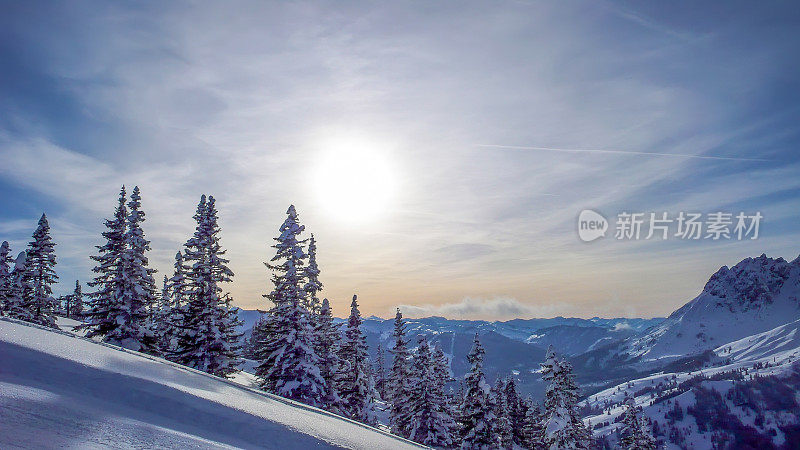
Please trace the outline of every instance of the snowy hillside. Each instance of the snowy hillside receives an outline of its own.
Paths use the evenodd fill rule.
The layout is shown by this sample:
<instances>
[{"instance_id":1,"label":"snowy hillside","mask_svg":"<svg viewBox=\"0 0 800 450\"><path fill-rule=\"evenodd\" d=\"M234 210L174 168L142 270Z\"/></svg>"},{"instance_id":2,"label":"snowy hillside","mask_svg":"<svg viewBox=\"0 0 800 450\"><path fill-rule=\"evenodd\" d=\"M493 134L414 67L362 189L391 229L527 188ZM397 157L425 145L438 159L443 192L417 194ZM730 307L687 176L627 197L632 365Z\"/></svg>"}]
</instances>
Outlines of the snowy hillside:
<instances>
[{"instance_id":1,"label":"snowy hillside","mask_svg":"<svg viewBox=\"0 0 800 450\"><path fill-rule=\"evenodd\" d=\"M667 360L700 353L741 338L769 330L800 318L800 259L788 262L782 258L773 259L763 255L756 258L747 258L730 268L724 266L710 278L700 295L669 316L665 321L639 337L631 340L623 349L623 353L631 357L637 357L644 361Z\"/></svg>"},{"instance_id":2,"label":"snowy hillside","mask_svg":"<svg viewBox=\"0 0 800 450\"><path fill-rule=\"evenodd\" d=\"M58 332L0 318L0 428L0 448L94 448L106 446L141 448L370 448L417 448L414 444L340 417L196 371L159 359L97 343L67 332ZM249 378L244 374L237 379L246 384Z\"/></svg>"},{"instance_id":3,"label":"snowy hillside","mask_svg":"<svg viewBox=\"0 0 800 450\"><path fill-rule=\"evenodd\" d=\"M800 443L800 402L796 396L800 386L800 341L797 337L800 320L765 332L722 345L713 351L718 358L708 361L704 367L693 371L657 374L629 381L594 394L584 401L584 409L590 416L585 420L594 430L595 437L605 437L611 444L615 442L625 398L631 396L651 421L655 435L669 448L711 448L713 444L724 442L738 448L748 445L752 448L796 448Z\"/></svg>"}]
</instances>

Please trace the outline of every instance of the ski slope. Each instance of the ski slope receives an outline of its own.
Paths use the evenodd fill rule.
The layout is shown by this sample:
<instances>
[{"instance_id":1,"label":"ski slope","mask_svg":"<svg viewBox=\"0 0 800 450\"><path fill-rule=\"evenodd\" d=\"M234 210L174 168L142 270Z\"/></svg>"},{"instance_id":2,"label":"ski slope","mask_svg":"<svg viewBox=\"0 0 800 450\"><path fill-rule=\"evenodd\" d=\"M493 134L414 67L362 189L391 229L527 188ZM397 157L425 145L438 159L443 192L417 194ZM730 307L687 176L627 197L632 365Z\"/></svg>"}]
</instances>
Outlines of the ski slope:
<instances>
[{"instance_id":1,"label":"ski slope","mask_svg":"<svg viewBox=\"0 0 800 450\"><path fill-rule=\"evenodd\" d=\"M255 390L159 359L92 341L67 332L59 332L0 318L0 448L244 448L363 448L421 448L415 444L329 413Z\"/></svg>"}]
</instances>

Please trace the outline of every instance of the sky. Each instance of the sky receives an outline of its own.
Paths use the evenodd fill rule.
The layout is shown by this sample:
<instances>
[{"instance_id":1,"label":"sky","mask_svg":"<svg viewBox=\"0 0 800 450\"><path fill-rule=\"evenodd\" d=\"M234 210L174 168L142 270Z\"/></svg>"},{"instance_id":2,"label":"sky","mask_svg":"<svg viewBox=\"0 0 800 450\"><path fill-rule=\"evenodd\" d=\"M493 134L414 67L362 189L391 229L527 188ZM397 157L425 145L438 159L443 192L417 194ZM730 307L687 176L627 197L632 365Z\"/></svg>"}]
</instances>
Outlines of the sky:
<instances>
[{"instance_id":1,"label":"sky","mask_svg":"<svg viewBox=\"0 0 800 450\"><path fill-rule=\"evenodd\" d=\"M663 317L698 294L716 269L762 253L791 260L800 255L800 58L800 10L789 2L538 2L96 2L11 2L0 16L0 240L8 240L16 253L26 245L41 213L46 212L57 244L59 295L90 279L94 246L101 244L102 221L113 213L120 185L140 187L147 219L143 226L152 248L148 255L159 276L170 273L173 257L193 231L192 215L202 193L216 196L223 244L236 277L228 288L239 307L267 309L269 247L291 203L308 231L316 236L322 284L336 315L345 317L351 296L358 293L362 314L389 317L399 305L408 315L497 320L519 317ZM762 214L758 239L614 239L614 222L621 212L663 212L674 216L683 211ZM592 243L579 240L576 218L586 208L608 217L610 233Z\"/></svg>"}]
</instances>

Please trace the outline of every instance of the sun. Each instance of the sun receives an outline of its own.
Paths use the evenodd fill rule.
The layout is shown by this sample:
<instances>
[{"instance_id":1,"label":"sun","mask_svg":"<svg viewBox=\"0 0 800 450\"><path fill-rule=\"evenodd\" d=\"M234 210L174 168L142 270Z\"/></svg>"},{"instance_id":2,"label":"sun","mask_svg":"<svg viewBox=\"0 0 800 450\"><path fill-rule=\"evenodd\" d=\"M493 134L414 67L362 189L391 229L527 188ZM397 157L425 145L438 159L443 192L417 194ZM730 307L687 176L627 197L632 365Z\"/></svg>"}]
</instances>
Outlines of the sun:
<instances>
[{"instance_id":1,"label":"sun","mask_svg":"<svg viewBox=\"0 0 800 450\"><path fill-rule=\"evenodd\" d=\"M362 222L375 220L387 212L395 198L397 189L396 182L396 168L392 163L387 147L369 139L359 138L336 138L323 143L314 179L317 196L323 207L331 217L339 221L354 222Z\"/></svg>"}]
</instances>

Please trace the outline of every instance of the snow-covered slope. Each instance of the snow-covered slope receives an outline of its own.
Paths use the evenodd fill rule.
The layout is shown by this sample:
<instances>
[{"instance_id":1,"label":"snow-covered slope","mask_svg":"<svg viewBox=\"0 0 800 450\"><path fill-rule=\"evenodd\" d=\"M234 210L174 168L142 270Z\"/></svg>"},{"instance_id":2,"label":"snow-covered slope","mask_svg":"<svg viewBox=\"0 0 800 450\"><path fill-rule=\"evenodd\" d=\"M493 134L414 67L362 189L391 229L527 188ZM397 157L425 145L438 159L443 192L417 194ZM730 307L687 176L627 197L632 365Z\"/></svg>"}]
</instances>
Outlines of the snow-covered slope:
<instances>
[{"instance_id":1,"label":"snow-covered slope","mask_svg":"<svg viewBox=\"0 0 800 450\"><path fill-rule=\"evenodd\" d=\"M800 318L800 259L788 262L782 258L773 259L763 255L756 258L747 258L730 268L724 266L710 278L700 295L676 311L663 322L644 334L628 342L623 349L623 353L647 361L670 359L703 352L740 338L769 330Z\"/></svg>"},{"instance_id":2,"label":"snow-covered slope","mask_svg":"<svg viewBox=\"0 0 800 450\"><path fill-rule=\"evenodd\" d=\"M788 324L720 346L714 350L715 354L730 363L762 360L772 358L773 363L800 357L800 319Z\"/></svg>"},{"instance_id":3,"label":"snow-covered slope","mask_svg":"<svg viewBox=\"0 0 800 450\"><path fill-rule=\"evenodd\" d=\"M0 318L0 448L86 448L109 447L136 448L360 448L419 448L415 444L325 412L261 392L162 360L91 341L66 332L57 332Z\"/></svg>"},{"instance_id":4,"label":"snow-covered slope","mask_svg":"<svg viewBox=\"0 0 800 450\"><path fill-rule=\"evenodd\" d=\"M594 430L595 437L605 437L614 445L625 398L630 396L655 425L654 429L667 448L710 448L724 439L735 448L771 448L783 446L793 448L800 444L800 339L798 332L800 324L800 320L760 333L721 345L713 351L716 357L706 361L702 367L692 371L656 374L628 381L589 396L583 403L589 415L586 421Z\"/></svg>"}]
</instances>

